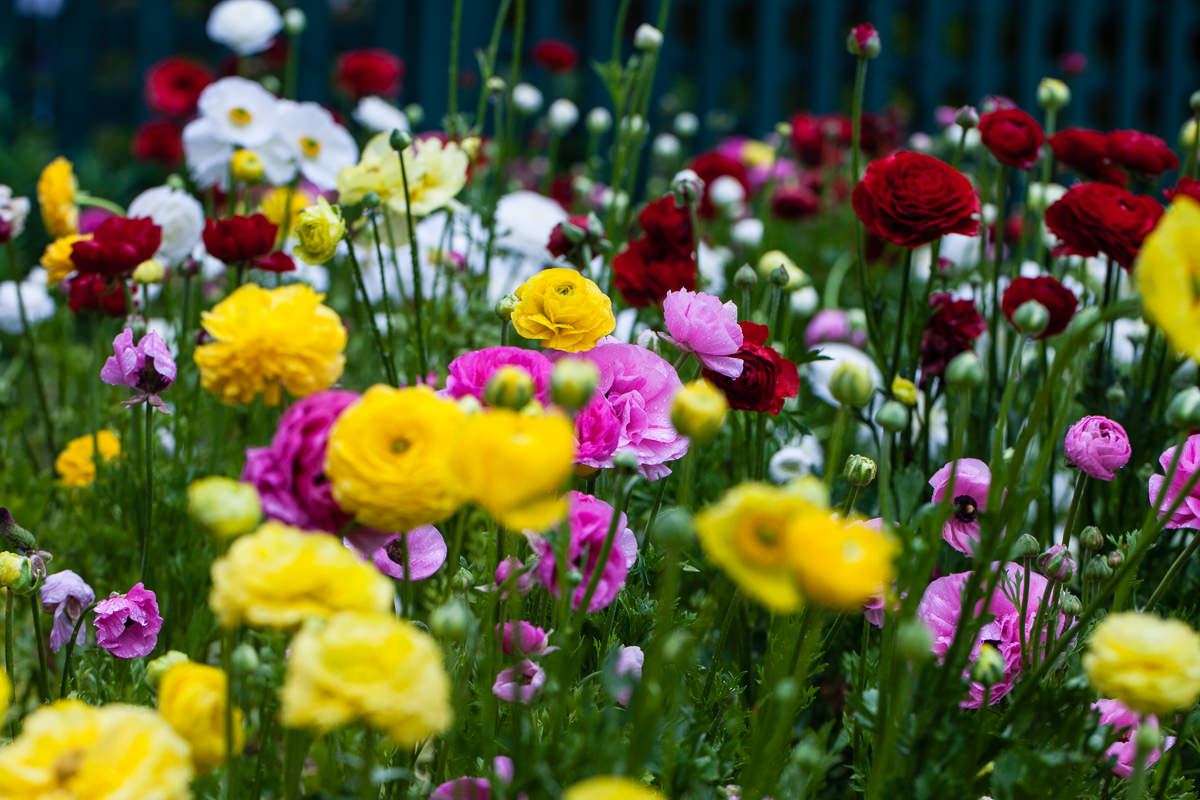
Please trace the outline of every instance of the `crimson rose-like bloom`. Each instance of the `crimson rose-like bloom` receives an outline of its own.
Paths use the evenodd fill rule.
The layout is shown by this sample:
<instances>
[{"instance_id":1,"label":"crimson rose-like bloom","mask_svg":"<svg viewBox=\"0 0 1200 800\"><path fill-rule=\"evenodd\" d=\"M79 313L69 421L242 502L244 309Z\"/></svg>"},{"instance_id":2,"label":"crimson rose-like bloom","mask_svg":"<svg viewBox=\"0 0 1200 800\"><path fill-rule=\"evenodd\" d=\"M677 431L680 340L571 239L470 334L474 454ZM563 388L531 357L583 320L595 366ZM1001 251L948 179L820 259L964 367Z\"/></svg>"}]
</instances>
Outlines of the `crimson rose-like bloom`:
<instances>
[{"instance_id":1,"label":"crimson rose-like bloom","mask_svg":"<svg viewBox=\"0 0 1200 800\"><path fill-rule=\"evenodd\" d=\"M913 248L927 244L950 232L971 236L978 235L980 202L969 180L943 161L924 154L901 152L871 163L852 194L853 209L867 230L897 245Z\"/></svg>"},{"instance_id":2,"label":"crimson rose-like bloom","mask_svg":"<svg viewBox=\"0 0 1200 800\"><path fill-rule=\"evenodd\" d=\"M982 143L989 149L996 158L1004 164L1024 170L1030 169L1037 161L1039 152L1045 138L1040 125L1026 112L1016 108L999 110L984 114L980 119L979 128Z\"/></svg>"},{"instance_id":3,"label":"crimson rose-like bloom","mask_svg":"<svg viewBox=\"0 0 1200 800\"><path fill-rule=\"evenodd\" d=\"M786 399L798 395L799 379L796 365L766 344L769 331L765 325L744 321L739 323L743 336L743 345L732 357L742 360L743 367L739 376L735 379L708 369L703 370L703 376L723 392L730 408L770 413L775 416L781 411Z\"/></svg>"},{"instance_id":4,"label":"crimson rose-like bloom","mask_svg":"<svg viewBox=\"0 0 1200 800\"><path fill-rule=\"evenodd\" d=\"M579 59L577 52L569 43L556 39L542 39L533 45L531 53L533 61L545 70L554 74L570 73L578 65Z\"/></svg>"},{"instance_id":5,"label":"crimson rose-like bloom","mask_svg":"<svg viewBox=\"0 0 1200 800\"><path fill-rule=\"evenodd\" d=\"M673 195L668 195L646 206L638 216L644 234L630 243L613 261L614 284L632 307L660 306L668 292L681 289L694 290L696 285L696 268L693 233L690 217L686 209L676 208Z\"/></svg>"},{"instance_id":6,"label":"crimson rose-like bloom","mask_svg":"<svg viewBox=\"0 0 1200 800\"><path fill-rule=\"evenodd\" d=\"M1049 137L1048 142L1056 160L1075 172L1087 178L1121 187L1126 186L1127 176L1123 171L1114 166L1109 154L1109 140L1107 135L1099 131L1080 128L1067 128Z\"/></svg>"},{"instance_id":7,"label":"crimson rose-like bloom","mask_svg":"<svg viewBox=\"0 0 1200 800\"><path fill-rule=\"evenodd\" d=\"M195 110L200 93L213 81L213 76L205 66L188 59L177 57L169 57L150 67L145 74L144 90L147 106L160 113L178 117L187 115Z\"/></svg>"},{"instance_id":8,"label":"crimson rose-like bloom","mask_svg":"<svg viewBox=\"0 0 1200 800\"><path fill-rule=\"evenodd\" d=\"M1121 188L1102 183L1086 183L1073 186L1045 212L1045 221L1048 229L1062 241L1053 250L1054 256L1075 255L1089 257L1104 253L1126 269L1130 268L1145 237L1154 227L1162 213L1162 206L1153 198L1135 195Z\"/></svg>"},{"instance_id":9,"label":"crimson rose-like bloom","mask_svg":"<svg viewBox=\"0 0 1200 800\"><path fill-rule=\"evenodd\" d=\"M820 210L820 204L818 195L806 185L798 183L780 185L774 192L771 199L771 211L776 217L786 220L798 220L813 216Z\"/></svg>"},{"instance_id":10,"label":"crimson rose-like bloom","mask_svg":"<svg viewBox=\"0 0 1200 800\"><path fill-rule=\"evenodd\" d=\"M1186 195L1200 202L1200 180L1194 179L1187 176L1181 176L1178 181L1175 187L1164 190L1164 196L1169 203L1176 195L1181 194Z\"/></svg>"},{"instance_id":11,"label":"crimson rose-like bloom","mask_svg":"<svg viewBox=\"0 0 1200 800\"><path fill-rule=\"evenodd\" d=\"M1157 176L1166 171L1178 168L1179 162L1177 157L1164 140L1158 137L1135 130L1111 131L1107 136L1109 155L1112 160L1130 170L1150 176Z\"/></svg>"},{"instance_id":12,"label":"crimson rose-like bloom","mask_svg":"<svg viewBox=\"0 0 1200 800\"><path fill-rule=\"evenodd\" d=\"M398 57L384 49L368 48L345 52L338 57L335 69L335 83L356 100L369 95L375 95L383 97L394 97L399 94L404 71L404 64Z\"/></svg>"},{"instance_id":13,"label":"crimson rose-like bloom","mask_svg":"<svg viewBox=\"0 0 1200 800\"><path fill-rule=\"evenodd\" d=\"M131 273L139 264L153 257L161 244L162 230L150 217L110 217L97 227L91 240L79 241L72 245L72 261L78 272L98 274L114 277Z\"/></svg>"},{"instance_id":14,"label":"crimson rose-like bloom","mask_svg":"<svg viewBox=\"0 0 1200 800\"><path fill-rule=\"evenodd\" d=\"M131 143L131 150L134 157L142 161L157 163L170 169L183 161L184 154L182 139L182 130L175 123L167 121L152 121L144 124L138 129Z\"/></svg>"},{"instance_id":15,"label":"crimson rose-like bloom","mask_svg":"<svg viewBox=\"0 0 1200 800\"><path fill-rule=\"evenodd\" d=\"M203 241L208 254L226 263L245 263L267 255L273 249L277 233L277 226L260 213L249 216L236 216L226 219L207 219L203 233Z\"/></svg>"},{"instance_id":16,"label":"crimson rose-like bloom","mask_svg":"<svg viewBox=\"0 0 1200 800\"><path fill-rule=\"evenodd\" d=\"M125 292L120 284L100 274L80 274L70 277L68 284L68 306L72 313L83 311L99 311L111 317L120 317L126 315L127 307ZM138 287L133 285L132 291L136 291Z\"/></svg>"},{"instance_id":17,"label":"crimson rose-like bloom","mask_svg":"<svg viewBox=\"0 0 1200 800\"><path fill-rule=\"evenodd\" d=\"M1013 315L1020 306L1029 301L1036 301L1046 308L1049 313L1049 321L1045 329L1034 339L1042 339L1057 335L1063 331L1073 316L1078 306L1078 301L1073 292L1051 276L1039 276L1034 278L1021 277L1015 278L1003 294L1001 305L1006 318L1013 324Z\"/></svg>"},{"instance_id":18,"label":"crimson rose-like bloom","mask_svg":"<svg viewBox=\"0 0 1200 800\"><path fill-rule=\"evenodd\" d=\"M972 344L987 328L987 321L977 310L973 300L955 300L949 293L935 293L929 298L933 311L921 339L921 385L923 386L932 378L941 376L950 360L971 348Z\"/></svg>"}]
</instances>

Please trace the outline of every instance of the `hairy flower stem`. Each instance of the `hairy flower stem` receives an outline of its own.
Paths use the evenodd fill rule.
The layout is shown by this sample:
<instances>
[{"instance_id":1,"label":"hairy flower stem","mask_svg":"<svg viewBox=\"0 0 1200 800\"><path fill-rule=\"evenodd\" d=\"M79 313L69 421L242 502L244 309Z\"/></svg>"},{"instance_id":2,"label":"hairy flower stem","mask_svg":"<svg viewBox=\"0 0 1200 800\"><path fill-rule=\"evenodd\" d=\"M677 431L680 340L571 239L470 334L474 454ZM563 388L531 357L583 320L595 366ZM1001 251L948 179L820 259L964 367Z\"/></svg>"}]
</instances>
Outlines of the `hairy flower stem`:
<instances>
[{"instance_id":1,"label":"hairy flower stem","mask_svg":"<svg viewBox=\"0 0 1200 800\"><path fill-rule=\"evenodd\" d=\"M22 334L28 353L34 387L45 430L46 442L52 461L60 450L57 445L44 382L41 373L40 363L35 346L35 342L28 318L21 289L22 277L19 273L15 246L11 240L7 243L10 277L14 284L18 310L22 330Z\"/></svg>"},{"instance_id":2,"label":"hairy flower stem","mask_svg":"<svg viewBox=\"0 0 1200 800\"><path fill-rule=\"evenodd\" d=\"M410 250L413 275L413 295L416 350L417 357L415 374L410 373L410 385L415 386L424 380L428 370L427 365L424 333L422 276L419 263L418 245L415 232L411 207L411 197L406 165L402 153L396 153L400 163L405 201L405 218L410 244ZM523 10L524 3L519 0L518 7Z\"/></svg>"},{"instance_id":3,"label":"hairy flower stem","mask_svg":"<svg viewBox=\"0 0 1200 800\"><path fill-rule=\"evenodd\" d=\"M355 254L354 248L351 244L347 249L348 256L352 267L353 274L362 298L363 306L368 323L372 332L377 353L390 385L398 386L398 379L389 349L385 345L382 334L372 312L361 268Z\"/></svg>"}]
</instances>

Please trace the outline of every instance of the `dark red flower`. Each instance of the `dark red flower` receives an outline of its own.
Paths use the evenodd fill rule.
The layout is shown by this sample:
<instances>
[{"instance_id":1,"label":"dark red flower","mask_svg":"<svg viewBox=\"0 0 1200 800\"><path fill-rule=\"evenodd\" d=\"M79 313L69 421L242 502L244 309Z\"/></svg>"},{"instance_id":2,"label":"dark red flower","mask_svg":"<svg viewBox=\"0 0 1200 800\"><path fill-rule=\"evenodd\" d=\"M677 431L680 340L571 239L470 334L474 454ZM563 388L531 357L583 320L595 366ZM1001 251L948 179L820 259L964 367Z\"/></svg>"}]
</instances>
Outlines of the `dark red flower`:
<instances>
[{"instance_id":1,"label":"dark red flower","mask_svg":"<svg viewBox=\"0 0 1200 800\"><path fill-rule=\"evenodd\" d=\"M589 214L571 216L565 223L559 223L552 229L547 245L548 252L555 257L563 258L577 268L585 269L593 257L601 252L604 240L602 231L598 233L592 231L589 224ZM568 237L563 228L567 223L583 233L574 240Z\"/></svg>"},{"instance_id":2,"label":"dark red flower","mask_svg":"<svg viewBox=\"0 0 1200 800\"><path fill-rule=\"evenodd\" d=\"M145 75L144 86L145 100L148 107L157 112L177 117L188 115L194 111L200 94L213 80L211 72L201 64L181 57L170 57L150 66Z\"/></svg>"},{"instance_id":3,"label":"dark red flower","mask_svg":"<svg viewBox=\"0 0 1200 800\"><path fill-rule=\"evenodd\" d=\"M908 152L901 152L871 163L851 195L853 208L867 230L901 246L913 248L929 243L948 233L956 233L972 236L978 233L979 200L969 180L948 164L930 156Z\"/></svg>"},{"instance_id":4,"label":"dark red flower","mask_svg":"<svg viewBox=\"0 0 1200 800\"><path fill-rule=\"evenodd\" d=\"M694 290L696 285L696 267L692 224L686 209L676 208L673 195L668 195L646 206L638 216L643 232L642 236L629 242L624 250L613 261L614 283L630 306L643 307L661 304L668 291L683 289Z\"/></svg>"},{"instance_id":5,"label":"dark red flower","mask_svg":"<svg viewBox=\"0 0 1200 800\"><path fill-rule=\"evenodd\" d=\"M1109 157L1116 163L1132 171L1153 177L1157 176L1166 171L1177 169L1179 165L1178 158L1162 138L1134 130L1111 131L1107 136Z\"/></svg>"},{"instance_id":6,"label":"dark red flower","mask_svg":"<svg viewBox=\"0 0 1200 800\"><path fill-rule=\"evenodd\" d=\"M1088 64L1087 58L1083 53L1074 51L1063 54L1058 61L1058 67L1065 77L1076 77L1086 71Z\"/></svg>"},{"instance_id":7,"label":"dark red flower","mask_svg":"<svg viewBox=\"0 0 1200 800\"><path fill-rule=\"evenodd\" d=\"M1041 276L1033 278L1016 277L1002 295L1001 307L1008 321L1013 324L1013 315L1020 306L1029 301L1036 301L1046 308L1049 313L1049 321L1044 331L1035 339L1042 339L1057 335L1064 330L1074 315L1078 306L1078 301L1074 293L1053 277Z\"/></svg>"},{"instance_id":8,"label":"dark red flower","mask_svg":"<svg viewBox=\"0 0 1200 800\"><path fill-rule=\"evenodd\" d=\"M78 273L68 280L68 306L72 313L88 310L100 311L112 317L119 317L125 315L127 308L125 292L120 283L112 280L103 275Z\"/></svg>"},{"instance_id":9,"label":"dark red flower","mask_svg":"<svg viewBox=\"0 0 1200 800\"><path fill-rule=\"evenodd\" d=\"M789 183L778 187L774 192L771 199L771 210L776 217L786 220L797 220L807 218L816 214L820 208L819 197L813 190L806 185L797 183Z\"/></svg>"},{"instance_id":10,"label":"dark red flower","mask_svg":"<svg viewBox=\"0 0 1200 800\"><path fill-rule=\"evenodd\" d=\"M744 321L739 323L744 339L742 347L734 356L743 362L743 370L737 378L730 378L707 369L703 370L703 376L723 391L730 408L778 414L787 398L796 396L799 390L799 379L796 365L766 344L769 331L765 325Z\"/></svg>"},{"instance_id":11,"label":"dark red flower","mask_svg":"<svg viewBox=\"0 0 1200 800\"><path fill-rule=\"evenodd\" d=\"M1109 152L1109 143L1107 135L1098 131L1080 128L1068 128L1051 136L1048 141L1056 160L1071 170L1091 180L1099 181L1121 187L1125 186L1127 177L1125 173L1113 165Z\"/></svg>"},{"instance_id":12,"label":"dark red flower","mask_svg":"<svg viewBox=\"0 0 1200 800\"><path fill-rule=\"evenodd\" d=\"M1180 176L1175 187L1164 190L1164 196L1168 202L1172 201L1176 196L1181 194L1186 195L1199 202L1200 202L1200 181L1186 176Z\"/></svg>"},{"instance_id":13,"label":"dark red flower","mask_svg":"<svg viewBox=\"0 0 1200 800\"><path fill-rule=\"evenodd\" d=\"M561 40L548 38L540 40L533 45L531 53L533 62L544 69L554 74L568 73L575 69L579 62L578 52L568 43Z\"/></svg>"},{"instance_id":14,"label":"dark red flower","mask_svg":"<svg viewBox=\"0 0 1200 800\"><path fill-rule=\"evenodd\" d=\"M847 48L851 54L862 57L873 58L879 54L881 47L879 34L871 23L863 23L853 28L847 36Z\"/></svg>"},{"instance_id":15,"label":"dark red flower","mask_svg":"<svg viewBox=\"0 0 1200 800\"><path fill-rule=\"evenodd\" d=\"M645 206L639 214L639 222L646 237L652 239L659 250L668 249L679 252L693 253L694 249L693 231L690 216L685 208L677 206L673 195L667 195Z\"/></svg>"},{"instance_id":16,"label":"dark red flower","mask_svg":"<svg viewBox=\"0 0 1200 800\"><path fill-rule=\"evenodd\" d=\"M335 69L335 84L356 100L369 95L374 95L391 98L399 94L405 71L404 64L397 56L387 50L375 48L367 48L345 52L338 57Z\"/></svg>"},{"instance_id":17,"label":"dark red flower","mask_svg":"<svg viewBox=\"0 0 1200 800\"><path fill-rule=\"evenodd\" d=\"M706 220L716 215L716 208L710 198L712 184L717 178L728 175L737 180L741 185L747 198L751 192L746 167L738 161L715 151L711 151L695 157L689 166L704 182L704 190L698 208L699 215Z\"/></svg>"},{"instance_id":18,"label":"dark red flower","mask_svg":"<svg viewBox=\"0 0 1200 800\"><path fill-rule=\"evenodd\" d=\"M291 256L281 251L276 251L260 257L253 260L253 267L275 273L282 273L294 271L296 268L295 263Z\"/></svg>"},{"instance_id":19,"label":"dark red flower","mask_svg":"<svg viewBox=\"0 0 1200 800\"><path fill-rule=\"evenodd\" d=\"M152 121L143 124L135 134L131 144L131 150L134 157L140 160L159 164L170 169L182 162L184 155L182 139L182 131L175 123L167 121Z\"/></svg>"},{"instance_id":20,"label":"dark red flower","mask_svg":"<svg viewBox=\"0 0 1200 800\"><path fill-rule=\"evenodd\" d=\"M1152 230L1162 213L1162 206L1153 198L1135 195L1123 189L1103 183L1086 183L1073 186L1045 212L1045 222L1048 229L1062 241L1053 251L1054 256L1077 255L1090 257L1103 253L1128 270L1131 266L1144 238Z\"/></svg>"},{"instance_id":21,"label":"dark red flower","mask_svg":"<svg viewBox=\"0 0 1200 800\"><path fill-rule=\"evenodd\" d=\"M1039 124L1026 112L1014 108L999 110L984 114L980 119L979 126L981 141L992 153L996 158L1004 164L1024 170L1030 169L1037 161L1040 149L1045 139L1044 134Z\"/></svg>"},{"instance_id":22,"label":"dark red flower","mask_svg":"<svg viewBox=\"0 0 1200 800\"><path fill-rule=\"evenodd\" d=\"M207 218L203 235L203 241L208 254L226 263L240 263L249 262L266 255L273 250L277 234L277 226L260 213L249 216L236 216L226 219Z\"/></svg>"},{"instance_id":23,"label":"dark red flower","mask_svg":"<svg viewBox=\"0 0 1200 800\"><path fill-rule=\"evenodd\" d=\"M970 349L973 343L987 328L987 321L977 310L973 300L954 300L949 293L934 293L929 301L933 310L922 336L921 345L921 386L925 385L931 379L942 375L947 364L956 356Z\"/></svg>"},{"instance_id":24,"label":"dark red flower","mask_svg":"<svg viewBox=\"0 0 1200 800\"><path fill-rule=\"evenodd\" d=\"M141 263L153 257L161 244L162 232L161 227L148 217L111 217L96 227L91 240L76 242L72 247L72 261L79 273L90 273L113 277L129 274Z\"/></svg>"},{"instance_id":25,"label":"dark red flower","mask_svg":"<svg viewBox=\"0 0 1200 800\"><path fill-rule=\"evenodd\" d=\"M831 154L829 144L826 138L821 118L809 112L793 114L789 121L791 132L791 144L797 158L805 164L811 167L821 166Z\"/></svg>"}]
</instances>

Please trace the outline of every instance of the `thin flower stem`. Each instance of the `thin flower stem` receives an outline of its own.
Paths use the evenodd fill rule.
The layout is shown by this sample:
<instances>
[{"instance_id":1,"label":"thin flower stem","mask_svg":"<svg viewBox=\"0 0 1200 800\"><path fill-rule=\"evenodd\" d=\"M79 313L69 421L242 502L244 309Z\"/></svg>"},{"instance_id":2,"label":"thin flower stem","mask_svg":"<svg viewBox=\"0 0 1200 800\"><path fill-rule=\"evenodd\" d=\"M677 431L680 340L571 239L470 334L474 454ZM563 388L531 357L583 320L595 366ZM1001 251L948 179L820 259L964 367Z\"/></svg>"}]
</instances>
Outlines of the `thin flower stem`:
<instances>
[{"instance_id":1,"label":"thin flower stem","mask_svg":"<svg viewBox=\"0 0 1200 800\"><path fill-rule=\"evenodd\" d=\"M1192 117L1193 127L1193 134L1189 149L1188 172L1189 177L1195 179L1200 168L1200 114L1197 114Z\"/></svg>"},{"instance_id":2,"label":"thin flower stem","mask_svg":"<svg viewBox=\"0 0 1200 800\"><path fill-rule=\"evenodd\" d=\"M74 195L74 200L76 205L100 208L108 211L117 216L126 216L126 211L123 207L116 203L100 197L77 191Z\"/></svg>"},{"instance_id":3,"label":"thin flower stem","mask_svg":"<svg viewBox=\"0 0 1200 800\"><path fill-rule=\"evenodd\" d=\"M1064 526L1061 544L1065 547L1069 545L1075 524L1078 512L1084 492L1088 475L1083 470L1079 470L1075 483L1071 500ZM1050 538L1053 539L1053 531Z\"/></svg>"},{"instance_id":4,"label":"thin flower stem","mask_svg":"<svg viewBox=\"0 0 1200 800\"><path fill-rule=\"evenodd\" d=\"M232 796L232 788L235 777L235 760L233 756L234 728L233 710L235 689L232 665L232 652L235 645L236 631L229 629L224 632L221 650L221 663L226 682L226 696L223 710L224 726L224 771L221 787L221 800L229 800Z\"/></svg>"},{"instance_id":5,"label":"thin flower stem","mask_svg":"<svg viewBox=\"0 0 1200 800\"><path fill-rule=\"evenodd\" d=\"M1194 534L1192 539L1184 550L1180 552L1167 571L1160 580L1147 601L1142 611L1150 612L1163 592L1175 579L1179 573L1195 554L1200 545L1200 534Z\"/></svg>"},{"instance_id":6,"label":"thin flower stem","mask_svg":"<svg viewBox=\"0 0 1200 800\"><path fill-rule=\"evenodd\" d=\"M495 75L495 65L499 43L512 0L501 0L493 25L480 82L480 92L473 126L477 132L482 132L484 115L488 96L487 79Z\"/></svg>"},{"instance_id":7,"label":"thin flower stem","mask_svg":"<svg viewBox=\"0 0 1200 800\"><path fill-rule=\"evenodd\" d=\"M410 385L416 386L425 379L427 368L424 334L422 276L419 263L418 244L414 227L407 169L402 153L396 153L400 163L405 201L405 220L410 242L410 250L413 275L413 292L415 335L417 354L416 370L415 374L410 373ZM518 0L519 9L523 10L524 6L523 0Z\"/></svg>"},{"instance_id":8,"label":"thin flower stem","mask_svg":"<svg viewBox=\"0 0 1200 800\"><path fill-rule=\"evenodd\" d=\"M50 702L46 648L46 644L42 632L41 616L42 610L38 592L34 591L29 596L38 661L38 678L37 682L40 700L43 704Z\"/></svg>"},{"instance_id":9,"label":"thin flower stem","mask_svg":"<svg viewBox=\"0 0 1200 800\"><path fill-rule=\"evenodd\" d=\"M825 466L824 479L826 489L831 488L842 466L840 459L843 441L851 422L850 409L844 405L839 405L836 414Z\"/></svg>"},{"instance_id":10,"label":"thin flower stem","mask_svg":"<svg viewBox=\"0 0 1200 800\"><path fill-rule=\"evenodd\" d=\"M1001 163L998 171L996 193L997 194L995 232L992 237L993 257L991 280L991 303L989 332L990 336L989 349L989 384L988 401L992 401L996 392L995 380L999 367L999 340L1000 336L999 317L1000 305L999 282L1004 252L1003 231L1008 179L1008 167Z\"/></svg>"},{"instance_id":11,"label":"thin flower stem","mask_svg":"<svg viewBox=\"0 0 1200 800\"><path fill-rule=\"evenodd\" d=\"M889 373L884 388L889 392L893 380L899 371L902 349L901 345L905 338L905 325L909 295L909 285L911 281L912 271L913 250L909 248L905 252L900 299L899 303L897 327L893 344L892 357L889 363Z\"/></svg>"},{"instance_id":12,"label":"thin flower stem","mask_svg":"<svg viewBox=\"0 0 1200 800\"><path fill-rule=\"evenodd\" d=\"M369 326L372 331L377 353L386 375L389 383L394 386L398 385L398 379L395 371L395 367L388 350L384 344L383 338L372 311L361 269L352 244L347 249L348 256L352 267L353 274L362 298L363 305Z\"/></svg>"},{"instance_id":13,"label":"thin flower stem","mask_svg":"<svg viewBox=\"0 0 1200 800\"><path fill-rule=\"evenodd\" d=\"M447 115L451 118L457 116L458 79L459 69L459 51L460 47L463 0L454 0L454 6L452 16L449 59L448 76L448 92ZM486 89L481 90L486 94Z\"/></svg>"},{"instance_id":14,"label":"thin flower stem","mask_svg":"<svg viewBox=\"0 0 1200 800\"><path fill-rule=\"evenodd\" d=\"M386 278L386 267L378 223L378 213L372 212L369 216L379 269L381 301L384 309L388 351L392 352L395 345L395 338L393 326L393 316ZM411 243L411 247L416 248L415 241Z\"/></svg>"},{"instance_id":15,"label":"thin flower stem","mask_svg":"<svg viewBox=\"0 0 1200 800\"><path fill-rule=\"evenodd\" d=\"M93 602L81 612L72 629L70 637L66 643L63 660L59 699L67 698L68 694L68 687L71 674L72 660L78 634L87 616L94 608L97 603Z\"/></svg>"},{"instance_id":16,"label":"thin flower stem","mask_svg":"<svg viewBox=\"0 0 1200 800\"><path fill-rule=\"evenodd\" d=\"M11 280L14 284L23 337L28 351L30 367L37 399L45 428L46 440L51 460L57 455L58 450L44 382L41 374L40 363L35 347L35 340L29 322L21 288L23 277L19 274L15 247L10 239L7 245Z\"/></svg>"},{"instance_id":17,"label":"thin flower stem","mask_svg":"<svg viewBox=\"0 0 1200 800\"><path fill-rule=\"evenodd\" d=\"M144 406L143 454L145 486L144 490L145 508L139 539L139 579L144 581L146 577L146 567L152 520L153 500L153 471L152 460L153 448L152 433L153 427L152 420L153 406L147 401Z\"/></svg>"},{"instance_id":18,"label":"thin flower stem","mask_svg":"<svg viewBox=\"0 0 1200 800\"><path fill-rule=\"evenodd\" d=\"M364 730L362 744L361 768L359 781L360 797L364 800L370 800L378 797L378 792L374 785L372 777L374 762L376 739L374 732L369 725L363 725Z\"/></svg>"},{"instance_id":19,"label":"thin flower stem","mask_svg":"<svg viewBox=\"0 0 1200 800\"><path fill-rule=\"evenodd\" d=\"M868 340L878 363L881 359L883 353L873 314L873 301L868 280L865 250L865 231L863 225L856 213L853 218L853 230L857 259L857 273L862 306L866 312ZM864 57L858 57L852 102L851 185L856 185L860 178L861 148L861 119L868 59Z\"/></svg>"}]
</instances>

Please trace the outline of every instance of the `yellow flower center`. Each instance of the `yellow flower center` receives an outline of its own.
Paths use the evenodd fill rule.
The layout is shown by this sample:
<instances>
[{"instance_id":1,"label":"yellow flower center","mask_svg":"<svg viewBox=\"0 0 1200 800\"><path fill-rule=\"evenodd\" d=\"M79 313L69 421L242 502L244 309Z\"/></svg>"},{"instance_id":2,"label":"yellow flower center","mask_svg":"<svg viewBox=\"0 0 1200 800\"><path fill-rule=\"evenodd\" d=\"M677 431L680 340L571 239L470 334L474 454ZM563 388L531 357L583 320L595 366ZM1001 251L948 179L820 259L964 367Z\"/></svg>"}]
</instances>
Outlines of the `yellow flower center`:
<instances>
[{"instance_id":1,"label":"yellow flower center","mask_svg":"<svg viewBox=\"0 0 1200 800\"><path fill-rule=\"evenodd\" d=\"M410 444L407 439L401 438L393 440L390 444L390 449L392 453L398 455L404 453L410 448Z\"/></svg>"},{"instance_id":2,"label":"yellow flower center","mask_svg":"<svg viewBox=\"0 0 1200 800\"><path fill-rule=\"evenodd\" d=\"M574 294L575 288L572 284L566 283L562 283L555 287L555 292L561 296L568 297Z\"/></svg>"},{"instance_id":3,"label":"yellow flower center","mask_svg":"<svg viewBox=\"0 0 1200 800\"><path fill-rule=\"evenodd\" d=\"M769 520L749 518L744 520L736 528L734 534L734 544L740 555L753 566L771 566L779 564L783 557L783 541L780 528Z\"/></svg>"},{"instance_id":4,"label":"yellow flower center","mask_svg":"<svg viewBox=\"0 0 1200 800\"><path fill-rule=\"evenodd\" d=\"M74 748L61 752L54 762L54 769L56 784L64 787L80 770L86 757L86 752L81 748Z\"/></svg>"},{"instance_id":5,"label":"yellow flower center","mask_svg":"<svg viewBox=\"0 0 1200 800\"><path fill-rule=\"evenodd\" d=\"M253 120L253 116L248 110L243 107L235 107L228 112L228 118L232 124L239 127L243 127L250 124Z\"/></svg>"},{"instance_id":6,"label":"yellow flower center","mask_svg":"<svg viewBox=\"0 0 1200 800\"><path fill-rule=\"evenodd\" d=\"M312 159L317 157L321 150L321 143L312 137L302 137L300 140L300 146L302 154L307 158Z\"/></svg>"}]
</instances>

